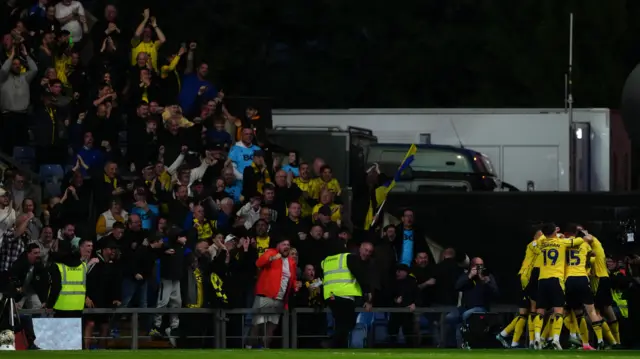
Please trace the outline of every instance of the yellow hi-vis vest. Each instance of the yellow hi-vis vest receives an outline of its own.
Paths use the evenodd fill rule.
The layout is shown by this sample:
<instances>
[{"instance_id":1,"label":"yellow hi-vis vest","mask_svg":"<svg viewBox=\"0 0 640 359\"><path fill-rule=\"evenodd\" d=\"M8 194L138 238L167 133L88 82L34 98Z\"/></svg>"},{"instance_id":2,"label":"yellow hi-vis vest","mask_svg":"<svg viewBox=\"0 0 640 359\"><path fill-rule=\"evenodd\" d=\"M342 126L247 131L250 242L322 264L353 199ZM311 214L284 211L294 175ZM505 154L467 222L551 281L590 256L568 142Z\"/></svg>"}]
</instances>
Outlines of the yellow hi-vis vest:
<instances>
[{"instance_id":1,"label":"yellow hi-vis vest","mask_svg":"<svg viewBox=\"0 0 640 359\"><path fill-rule=\"evenodd\" d=\"M332 296L339 296L343 297L348 296L362 296L362 291L360 286L357 281L348 268L347 263L348 252L327 257L322 261L321 265L324 275L323 281L324 291L324 299L327 299Z\"/></svg>"},{"instance_id":2,"label":"yellow hi-vis vest","mask_svg":"<svg viewBox=\"0 0 640 359\"><path fill-rule=\"evenodd\" d=\"M83 310L85 305L87 268L85 262L76 267L70 267L60 263L56 263L61 275L61 291L55 304L53 309L67 311L74 311Z\"/></svg>"},{"instance_id":3,"label":"yellow hi-vis vest","mask_svg":"<svg viewBox=\"0 0 640 359\"><path fill-rule=\"evenodd\" d=\"M621 314L624 318L628 318L628 305L627 300L622 298L622 292L618 290L611 289L612 298L616 305L619 309ZM618 274L620 272L615 272L614 275Z\"/></svg>"}]
</instances>

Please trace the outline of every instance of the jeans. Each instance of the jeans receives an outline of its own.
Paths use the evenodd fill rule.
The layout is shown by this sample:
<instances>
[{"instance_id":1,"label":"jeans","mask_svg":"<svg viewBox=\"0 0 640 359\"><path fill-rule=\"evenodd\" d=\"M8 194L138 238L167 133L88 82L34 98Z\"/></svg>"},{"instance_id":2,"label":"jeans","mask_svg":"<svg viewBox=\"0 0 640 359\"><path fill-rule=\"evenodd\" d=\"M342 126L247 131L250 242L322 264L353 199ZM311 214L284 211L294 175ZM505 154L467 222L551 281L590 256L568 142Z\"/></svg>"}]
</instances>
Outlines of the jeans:
<instances>
[{"instance_id":1,"label":"jeans","mask_svg":"<svg viewBox=\"0 0 640 359\"><path fill-rule=\"evenodd\" d=\"M445 341L446 347L461 347L462 343L462 335L461 331L463 322L465 324L473 313L487 312L486 308L482 307L474 307L467 309L460 307L445 316L446 334Z\"/></svg>"},{"instance_id":2,"label":"jeans","mask_svg":"<svg viewBox=\"0 0 640 359\"><path fill-rule=\"evenodd\" d=\"M121 307L128 307L133 298L137 296L138 300L138 308L147 308L148 284L146 279L140 280L139 281L132 278L124 278L122 289L122 302ZM141 320L140 326L142 330L149 331L151 324L151 316L148 315L144 315L144 320Z\"/></svg>"}]
</instances>

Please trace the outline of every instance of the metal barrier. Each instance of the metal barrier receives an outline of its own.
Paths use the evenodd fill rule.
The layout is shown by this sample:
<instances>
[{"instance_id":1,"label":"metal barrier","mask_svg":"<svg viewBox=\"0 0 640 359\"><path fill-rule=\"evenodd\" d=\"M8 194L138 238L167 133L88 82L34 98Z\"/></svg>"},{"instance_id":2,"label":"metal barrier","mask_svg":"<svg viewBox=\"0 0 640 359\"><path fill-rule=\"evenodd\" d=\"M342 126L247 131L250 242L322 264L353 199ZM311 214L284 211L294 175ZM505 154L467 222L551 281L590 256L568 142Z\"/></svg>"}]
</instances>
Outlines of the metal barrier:
<instances>
[{"instance_id":1,"label":"metal barrier","mask_svg":"<svg viewBox=\"0 0 640 359\"><path fill-rule=\"evenodd\" d=\"M329 313L328 308L321 311L310 308L300 308L279 311L249 308L237 309L182 308L120 308L114 309L98 308L84 309L84 314L114 315L119 314L131 314L131 350L139 349L139 321L140 315L165 314L197 314L208 315L213 323L215 348L226 349L228 315L282 314L283 316L280 322L282 330L282 347L296 349L298 345L298 314L323 313ZM440 336L444 339L445 331L445 318L446 314L456 309L456 307L417 307L413 313L419 314L430 313L440 313ZM408 308L372 308L371 313L410 313ZM491 308L491 313L515 313L519 309L515 306L496 306ZM19 314L41 314L48 315L52 314L40 309L34 310L22 309ZM365 312L364 308L357 308L356 312Z\"/></svg>"}]
</instances>

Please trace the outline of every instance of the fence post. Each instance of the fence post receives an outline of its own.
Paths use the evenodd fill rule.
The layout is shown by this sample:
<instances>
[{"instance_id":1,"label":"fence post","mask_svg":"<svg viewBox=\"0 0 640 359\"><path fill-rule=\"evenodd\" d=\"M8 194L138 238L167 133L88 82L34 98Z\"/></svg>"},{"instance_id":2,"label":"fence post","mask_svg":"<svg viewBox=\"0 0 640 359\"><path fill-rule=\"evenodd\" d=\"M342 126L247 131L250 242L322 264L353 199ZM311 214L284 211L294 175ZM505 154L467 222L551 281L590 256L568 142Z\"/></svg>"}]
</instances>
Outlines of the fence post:
<instances>
[{"instance_id":1,"label":"fence post","mask_svg":"<svg viewBox=\"0 0 640 359\"><path fill-rule=\"evenodd\" d=\"M282 343L283 349L287 349L290 348L290 314L288 310L284 311L283 319L284 325L282 331Z\"/></svg>"},{"instance_id":2,"label":"fence post","mask_svg":"<svg viewBox=\"0 0 640 359\"><path fill-rule=\"evenodd\" d=\"M138 334L138 322L139 316L137 311L132 312L131 320L131 324L130 326L132 334L131 350L137 350L138 348L138 339L139 341Z\"/></svg>"},{"instance_id":3,"label":"fence post","mask_svg":"<svg viewBox=\"0 0 640 359\"><path fill-rule=\"evenodd\" d=\"M291 312L292 317L291 318L291 336L292 340L291 345L290 347L293 349L297 349L298 345L298 316L297 309L294 308Z\"/></svg>"},{"instance_id":4,"label":"fence post","mask_svg":"<svg viewBox=\"0 0 640 359\"><path fill-rule=\"evenodd\" d=\"M219 325L220 333L220 347L218 348L225 349L226 349L226 344L227 340L226 336L226 332L227 314L225 309L221 309L220 312L220 327Z\"/></svg>"},{"instance_id":5,"label":"fence post","mask_svg":"<svg viewBox=\"0 0 640 359\"><path fill-rule=\"evenodd\" d=\"M219 309L214 311L213 318L214 342L214 346L216 349L221 347L220 344L220 329L222 314L221 309L220 311Z\"/></svg>"}]
</instances>

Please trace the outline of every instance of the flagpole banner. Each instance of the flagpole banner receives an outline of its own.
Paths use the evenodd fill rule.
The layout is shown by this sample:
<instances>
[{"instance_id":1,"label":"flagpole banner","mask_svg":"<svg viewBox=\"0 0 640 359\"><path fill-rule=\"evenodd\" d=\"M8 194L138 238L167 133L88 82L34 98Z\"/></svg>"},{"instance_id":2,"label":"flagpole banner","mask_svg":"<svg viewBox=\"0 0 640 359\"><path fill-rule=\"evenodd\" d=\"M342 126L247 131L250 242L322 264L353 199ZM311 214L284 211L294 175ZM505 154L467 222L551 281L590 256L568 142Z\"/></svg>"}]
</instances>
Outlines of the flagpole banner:
<instances>
[{"instance_id":1,"label":"flagpole banner","mask_svg":"<svg viewBox=\"0 0 640 359\"><path fill-rule=\"evenodd\" d=\"M82 322L81 318L33 318L33 325L36 338L35 343L38 347L44 350L82 350Z\"/></svg>"}]
</instances>

